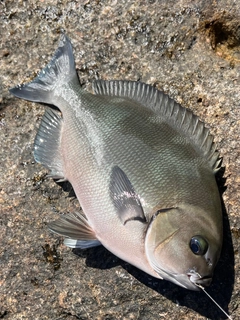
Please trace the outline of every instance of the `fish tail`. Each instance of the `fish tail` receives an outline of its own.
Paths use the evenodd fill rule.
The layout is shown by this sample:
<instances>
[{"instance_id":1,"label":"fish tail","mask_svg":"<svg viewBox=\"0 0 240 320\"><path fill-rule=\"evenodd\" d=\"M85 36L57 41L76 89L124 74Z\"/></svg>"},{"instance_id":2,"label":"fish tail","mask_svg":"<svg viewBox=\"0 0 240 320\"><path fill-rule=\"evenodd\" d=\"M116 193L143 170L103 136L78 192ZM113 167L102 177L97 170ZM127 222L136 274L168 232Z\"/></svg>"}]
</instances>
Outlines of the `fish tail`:
<instances>
[{"instance_id":1,"label":"fish tail","mask_svg":"<svg viewBox=\"0 0 240 320\"><path fill-rule=\"evenodd\" d=\"M58 95L57 92L62 85L71 81L75 81L79 82L75 67L73 52L71 43L68 37L63 33L60 38L59 46L54 55L52 59L49 63L39 74L34 80L28 83L20 85L10 89L10 93L19 98L35 102L50 104L54 104L54 97Z\"/></svg>"}]
</instances>

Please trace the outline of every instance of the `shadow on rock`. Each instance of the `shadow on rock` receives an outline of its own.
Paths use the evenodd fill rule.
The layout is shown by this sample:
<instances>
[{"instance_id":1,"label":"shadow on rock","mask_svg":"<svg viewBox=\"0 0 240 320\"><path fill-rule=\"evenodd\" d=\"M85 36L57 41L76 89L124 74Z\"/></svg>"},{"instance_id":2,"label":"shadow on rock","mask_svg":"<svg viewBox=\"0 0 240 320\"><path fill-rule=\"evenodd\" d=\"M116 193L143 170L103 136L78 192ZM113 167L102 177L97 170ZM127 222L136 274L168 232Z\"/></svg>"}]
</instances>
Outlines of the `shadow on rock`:
<instances>
[{"instance_id":1,"label":"shadow on rock","mask_svg":"<svg viewBox=\"0 0 240 320\"><path fill-rule=\"evenodd\" d=\"M86 264L88 267L100 269L110 269L117 266L122 265L123 262L117 257L110 252L104 247L103 246L100 246L96 247L84 250L80 249L72 249L73 253L81 257L85 257L86 259Z\"/></svg>"},{"instance_id":2,"label":"shadow on rock","mask_svg":"<svg viewBox=\"0 0 240 320\"><path fill-rule=\"evenodd\" d=\"M70 182L68 181L64 181L60 182L62 181L58 182L57 180L54 180L56 183L57 184L61 187L63 191L68 193L68 197L71 197L76 198L76 195L74 190Z\"/></svg>"}]
</instances>

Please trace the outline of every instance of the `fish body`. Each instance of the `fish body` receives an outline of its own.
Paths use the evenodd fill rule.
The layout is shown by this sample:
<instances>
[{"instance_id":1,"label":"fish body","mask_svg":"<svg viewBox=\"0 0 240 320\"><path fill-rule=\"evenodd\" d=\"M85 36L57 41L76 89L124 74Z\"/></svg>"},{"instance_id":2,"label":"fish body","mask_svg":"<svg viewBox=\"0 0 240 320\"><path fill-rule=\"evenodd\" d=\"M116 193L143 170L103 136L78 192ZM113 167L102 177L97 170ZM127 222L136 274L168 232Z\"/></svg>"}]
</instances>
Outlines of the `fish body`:
<instances>
[{"instance_id":1,"label":"fish body","mask_svg":"<svg viewBox=\"0 0 240 320\"><path fill-rule=\"evenodd\" d=\"M48 225L51 230L66 237L65 244L71 247L86 248L102 244L111 252L149 274L160 279L166 279L191 290L198 290L197 284L205 286L210 284L214 268L219 258L222 242L222 218L220 197L214 175L219 169L219 155L209 131L197 117L164 94L151 86L139 82L121 81L96 81L93 85L94 94L83 90L77 77L71 43L66 36L62 34L59 47L50 63L32 82L10 89L11 93L20 98L56 106L58 110L47 108L34 143L34 159L49 169L52 177L59 180L68 180L72 185L85 215L71 213Z\"/></svg>"}]
</instances>

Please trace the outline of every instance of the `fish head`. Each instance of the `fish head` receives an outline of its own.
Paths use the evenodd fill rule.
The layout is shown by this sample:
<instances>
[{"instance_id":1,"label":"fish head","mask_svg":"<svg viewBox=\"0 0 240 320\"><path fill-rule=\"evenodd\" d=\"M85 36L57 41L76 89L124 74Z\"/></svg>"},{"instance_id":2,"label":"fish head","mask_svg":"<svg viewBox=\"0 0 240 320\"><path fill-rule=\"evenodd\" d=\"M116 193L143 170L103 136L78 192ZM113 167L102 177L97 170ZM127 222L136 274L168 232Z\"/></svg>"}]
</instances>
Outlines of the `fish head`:
<instances>
[{"instance_id":1,"label":"fish head","mask_svg":"<svg viewBox=\"0 0 240 320\"><path fill-rule=\"evenodd\" d=\"M200 290L198 286L206 287L210 285L212 278L214 269L220 255L222 243L222 228L221 209L219 214L208 212L199 207L187 204L182 204L177 207L159 210L153 215L147 229L145 240L145 252L149 263L159 277L170 281L189 290Z\"/></svg>"}]
</instances>

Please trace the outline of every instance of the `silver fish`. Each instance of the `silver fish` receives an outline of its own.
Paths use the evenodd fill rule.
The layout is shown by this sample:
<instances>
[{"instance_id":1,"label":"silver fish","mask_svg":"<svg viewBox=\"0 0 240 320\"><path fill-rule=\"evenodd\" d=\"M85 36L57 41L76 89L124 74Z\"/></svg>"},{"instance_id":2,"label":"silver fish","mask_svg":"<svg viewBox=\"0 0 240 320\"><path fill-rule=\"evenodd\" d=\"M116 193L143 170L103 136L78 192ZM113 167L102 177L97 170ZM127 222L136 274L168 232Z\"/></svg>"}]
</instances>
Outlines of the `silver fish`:
<instances>
[{"instance_id":1,"label":"silver fish","mask_svg":"<svg viewBox=\"0 0 240 320\"><path fill-rule=\"evenodd\" d=\"M66 35L62 35L59 46L51 61L32 82L10 89L11 93L17 97L36 102L48 104L35 140L34 149L35 160L50 170L50 175L56 179L70 181L84 212L85 216L79 213L72 213L64 216L49 225L50 230L66 237L65 244L70 247L87 248L102 244L112 253L156 278L168 280L187 289L197 290L210 284L215 266L220 254L222 243L222 215L220 198L214 174L219 170L221 161L212 137L204 125L193 113L153 87L139 82L123 81L96 81L93 85L94 95L82 89L76 72L71 43ZM50 107L55 105L58 110Z\"/></svg>"}]
</instances>

